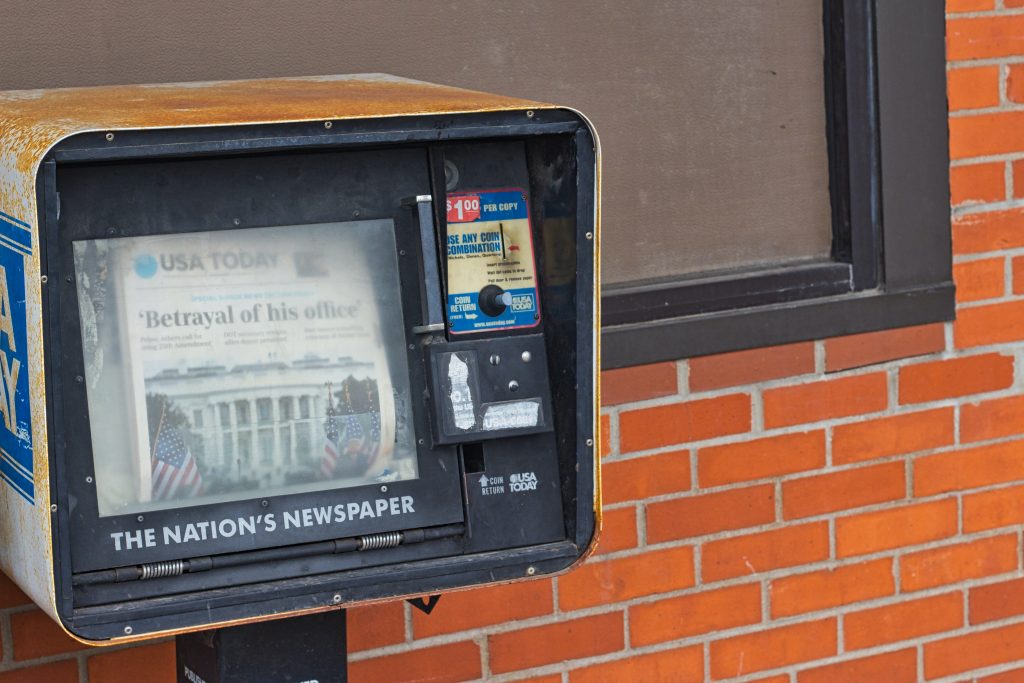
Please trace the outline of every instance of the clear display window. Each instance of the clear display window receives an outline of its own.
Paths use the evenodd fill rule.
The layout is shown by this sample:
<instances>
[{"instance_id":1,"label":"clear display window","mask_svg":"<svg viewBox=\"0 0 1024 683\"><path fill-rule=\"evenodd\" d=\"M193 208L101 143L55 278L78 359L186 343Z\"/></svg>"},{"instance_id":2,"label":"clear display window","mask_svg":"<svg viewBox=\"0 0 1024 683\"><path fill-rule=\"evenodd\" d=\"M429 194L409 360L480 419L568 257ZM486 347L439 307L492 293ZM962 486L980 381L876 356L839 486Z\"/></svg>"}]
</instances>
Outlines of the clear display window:
<instances>
[{"instance_id":1,"label":"clear display window","mask_svg":"<svg viewBox=\"0 0 1024 683\"><path fill-rule=\"evenodd\" d=\"M394 226L391 220L366 221L75 241L74 254L99 515L104 516L411 479L418 476Z\"/></svg>"}]
</instances>

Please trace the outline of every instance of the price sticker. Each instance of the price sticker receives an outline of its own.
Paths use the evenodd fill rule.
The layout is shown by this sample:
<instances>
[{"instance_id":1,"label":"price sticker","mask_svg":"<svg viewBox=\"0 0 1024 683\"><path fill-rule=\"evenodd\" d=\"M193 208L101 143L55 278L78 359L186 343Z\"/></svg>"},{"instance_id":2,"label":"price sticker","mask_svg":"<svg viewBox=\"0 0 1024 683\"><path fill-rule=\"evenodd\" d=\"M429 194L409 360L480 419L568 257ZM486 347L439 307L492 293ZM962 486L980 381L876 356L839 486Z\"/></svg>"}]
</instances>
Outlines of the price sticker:
<instances>
[{"instance_id":1,"label":"price sticker","mask_svg":"<svg viewBox=\"0 0 1024 683\"><path fill-rule=\"evenodd\" d=\"M457 334L532 327L540 323L541 313L537 285L528 195L522 188L480 190L450 195L447 199L447 219L446 242L448 273L447 315L451 332Z\"/></svg>"},{"instance_id":2,"label":"price sticker","mask_svg":"<svg viewBox=\"0 0 1024 683\"><path fill-rule=\"evenodd\" d=\"M448 198L447 203L447 223L459 223L476 221L480 216L480 208L481 204L479 195L456 195Z\"/></svg>"}]
</instances>

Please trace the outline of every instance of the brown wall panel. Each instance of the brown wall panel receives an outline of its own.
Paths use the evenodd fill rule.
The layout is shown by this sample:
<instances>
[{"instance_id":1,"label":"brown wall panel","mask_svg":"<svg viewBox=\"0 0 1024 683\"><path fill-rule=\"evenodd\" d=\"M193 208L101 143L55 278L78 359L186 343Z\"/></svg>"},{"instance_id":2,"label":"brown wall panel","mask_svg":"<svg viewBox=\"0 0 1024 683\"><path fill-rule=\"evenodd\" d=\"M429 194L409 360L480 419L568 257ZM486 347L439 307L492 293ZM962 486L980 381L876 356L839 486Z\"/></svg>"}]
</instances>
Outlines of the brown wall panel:
<instances>
[{"instance_id":1,"label":"brown wall panel","mask_svg":"<svg viewBox=\"0 0 1024 683\"><path fill-rule=\"evenodd\" d=\"M605 154L605 281L610 282L674 275L710 269L826 256L831 246L823 90L822 0L662 0L640 1L520 0L516 2L387 0L196 2L95 1L9 2L0 25L0 89L364 72L381 72L563 103L588 113L601 133Z\"/></svg>"}]
</instances>

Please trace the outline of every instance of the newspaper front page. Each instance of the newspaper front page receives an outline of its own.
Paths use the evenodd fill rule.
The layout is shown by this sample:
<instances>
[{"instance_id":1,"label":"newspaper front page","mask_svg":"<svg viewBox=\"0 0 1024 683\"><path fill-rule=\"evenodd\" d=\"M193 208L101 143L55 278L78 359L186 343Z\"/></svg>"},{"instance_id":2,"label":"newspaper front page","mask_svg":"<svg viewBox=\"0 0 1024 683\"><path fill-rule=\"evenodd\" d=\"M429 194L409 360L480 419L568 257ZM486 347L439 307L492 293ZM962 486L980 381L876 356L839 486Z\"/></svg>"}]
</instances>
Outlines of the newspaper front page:
<instances>
[{"instance_id":1,"label":"newspaper front page","mask_svg":"<svg viewBox=\"0 0 1024 683\"><path fill-rule=\"evenodd\" d=\"M412 478L417 476L413 438L409 428L409 392L393 223L383 220L109 239L74 243L96 475L101 515Z\"/></svg>"}]
</instances>

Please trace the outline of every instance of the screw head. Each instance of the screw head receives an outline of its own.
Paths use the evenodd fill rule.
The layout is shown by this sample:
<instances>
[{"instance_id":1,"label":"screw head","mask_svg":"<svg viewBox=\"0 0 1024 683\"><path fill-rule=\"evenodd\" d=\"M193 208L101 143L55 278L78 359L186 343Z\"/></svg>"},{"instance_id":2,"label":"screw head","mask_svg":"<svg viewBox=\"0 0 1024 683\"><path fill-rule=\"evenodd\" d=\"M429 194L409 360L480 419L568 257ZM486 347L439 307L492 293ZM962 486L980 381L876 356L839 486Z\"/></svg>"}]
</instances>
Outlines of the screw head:
<instances>
[{"instance_id":1,"label":"screw head","mask_svg":"<svg viewBox=\"0 0 1024 683\"><path fill-rule=\"evenodd\" d=\"M50 509L51 512L53 513L57 512L57 508L58 509L56 504L51 504Z\"/></svg>"},{"instance_id":2,"label":"screw head","mask_svg":"<svg viewBox=\"0 0 1024 683\"><path fill-rule=\"evenodd\" d=\"M524 363L528 363L532 361L532 354L528 351L523 351L521 355L521 358Z\"/></svg>"},{"instance_id":3,"label":"screw head","mask_svg":"<svg viewBox=\"0 0 1024 683\"><path fill-rule=\"evenodd\" d=\"M526 116L529 118L534 118L535 114L536 113L532 110L530 110L526 112Z\"/></svg>"},{"instance_id":4,"label":"screw head","mask_svg":"<svg viewBox=\"0 0 1024 683\"><path fill-rule=\"evenodd\" d=\"M324 128L326 129L330 129L334 126L332 121L325 121L324 124Z\"/></svg>"},{"instance_id":5,"label":"screw head","mask_svg":"<svg viewBox=\"0 0 1024 683\"><path fill-rule=\"evenodd\" d=\"M261 507L265 508L269 506L269 501L265 499L262 499L260 505L261 503Z\"/></svg>"},{"instance_id":6,"label":"screw head","mask_svg":"<svg viewBox=\"0 0 1024 683\"><path fill-rule=\"evenodd\" d=\"M40 278L41 283L46 284L48 280L48 276L46 275L42 275Z\"/></svg>"},{"instance_id":7,"label":"screw head","mask_svg":"<svg viewBox=\"0 0 1024 683\"><path fill-rule=\"evenodd\" d=\"M500 355L496 354L492 354L489 359L490 364L496 366L500 364L501 360Z\"/></svg>"},{"instance_id":8,"label":"screw head","mask_svg":"<svg viewBox=\"0 0 1024 683\"><path fill-rule=\"evenodd\" d=\"M529 566L526 571L527 576L532 576L536 574L536 568L533 566Z\"/></svg>"},{"instance_id":9,"label":"screw head","mask_svg":"<svg viewBox=\"0 0 1024 683\"><path fill-rule=\"evenodd\" d=\"M511 380L508 384L508 389L512 392L516 392L519 388L519 383L515 380Z\"/></svg>"},{"instance_id":10,"label":"screw head","mask_svg":"<svg viewBox=\"0 0 1024 683\"><path fill-rule=\"evenodd\" d=\"M87 482L85 483L92 484L93 482L93 477L91 476L87 476L85 481Z\"/></svg>"},{"instance_id":11,"label":"screw head","mask_svg":"<svg viewBox=\"0 0 1024 683\"><path fill-rule=\"evenodd\" d=\"M594 236L593 232L588 231L585 235L587 240L592 240Z\"/></svg>"},{"instance_id":12,"label":"screw head","mask_svg":"<svg viewBox=\"0 0 1024 683\"><path fill-rule=\"evenodd\" d=\"M106 133L105 138L107 142L111 142L114 141L115 137L114 133L110 132Z\"/></svg>"},{"instance_id":13,"label":"screw head","mask_svg":"<svg viewBox=\"0 0 1024 683\"><path fill-rule=\"evenodd\" d=\"M77 383L81 383L84 382L84 377L80 375L75 376L75 380Z\"/></svg>"},{"instance_id":14,"label":"screw head","mask_svg":"<svg viewBox=\"0 0 1024 683\"><path fill-rule=\"evenodd\" d=\"M140 523L144 521L144 516L142 515L138 515L137 518L137 522L139 522Z\"/></svg>"},{"instance_id":15,"label":"screw head","mask_svg":"<svg viewBox=\"0 0 1024 683\"><path fill-rule=\"evenodd\" d=\"M342 598L340 594L335 594L332 598L332 602L335 604L339 604L342 600Z\"/></svg>"},{"instance_id":16,"label":"screw head","mask_svg":"<svg viewBox=\"0 0 1024 683\"><path fill-rule=\"evenodd\" d=\"M133 632L133 628L130 626L125 626L123 630L126 635L131 635Z\"/></svg>"},{"instance_id":17,"label":"screw head","mask_svg":"<svg viewBox=\"0 0 1024 683\"><path fill-rule=\"evenodd\" d=\"M592 447L594 444L594 443L593 439L589 438L586 440L586 444L588 447Z\"/></svg>"},{"instance_id":18,"label":"screw head","mask_svg":"<svg viewBox=\"0 0 1024 683\"><path fill-rule=\"evenodd\" d=\"M387 485L382 485L380 488L381 492L385 492L385 494L388 490L388 489Z\"/></svg>"}]
</instances>

